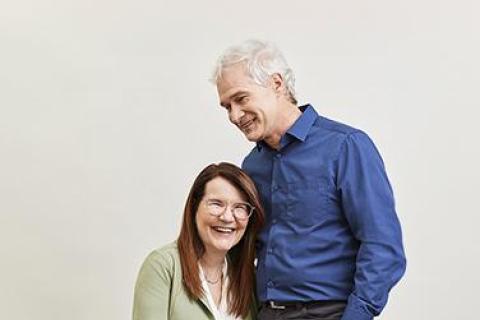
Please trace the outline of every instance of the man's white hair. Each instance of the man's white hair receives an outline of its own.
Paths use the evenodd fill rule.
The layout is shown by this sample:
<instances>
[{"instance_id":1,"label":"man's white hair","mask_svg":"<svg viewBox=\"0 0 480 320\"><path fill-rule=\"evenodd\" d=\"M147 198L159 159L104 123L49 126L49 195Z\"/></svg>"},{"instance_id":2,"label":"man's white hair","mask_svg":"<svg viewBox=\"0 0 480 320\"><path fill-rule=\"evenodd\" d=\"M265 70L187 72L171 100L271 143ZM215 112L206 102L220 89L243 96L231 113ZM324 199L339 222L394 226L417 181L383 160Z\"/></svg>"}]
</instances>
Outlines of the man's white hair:
<instances>
[{"instance_id":1,"label":"man's white hair","mask_svg":"<svg viewBox=\"0 0 480 320\"><path fill-rule=\"evenodd\" d=\"M219 58L216 64L211 80L212 83L217 84L222 77L222 71L228 67L240 63L244 63L248 75L259 85L266 86L271 75L275 74L279 74L284 81L287 91L287 97L292 103L297 104L294 87L295 79L293 72L287 63L283 55L280 51L274 44L257 40L248 40L240 44L229 47L224 52Z\"/></svg>"}]
</instances>

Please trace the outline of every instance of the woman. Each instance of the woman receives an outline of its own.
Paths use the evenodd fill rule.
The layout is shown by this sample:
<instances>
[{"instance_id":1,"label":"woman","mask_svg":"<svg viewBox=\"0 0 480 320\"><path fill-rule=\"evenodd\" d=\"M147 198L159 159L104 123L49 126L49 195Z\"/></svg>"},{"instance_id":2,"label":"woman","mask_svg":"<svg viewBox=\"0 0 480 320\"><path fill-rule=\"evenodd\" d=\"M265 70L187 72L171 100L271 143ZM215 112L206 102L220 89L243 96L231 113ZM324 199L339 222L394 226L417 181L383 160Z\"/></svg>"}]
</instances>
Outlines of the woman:
<instances>
[{"instance_id":1,"label":"woman","mask_svg":"<svg viewBox=\"0 0 480 320\"><path fill-rule=\"evenodd\" d=\"M154 251L148 256L141 269L136 283L133 313L133 320L153 320L252 319L255 315L253 296L255 243L256 234L263 224L264 216L257 191L252 181L240 168L228 163L208 165L195 180L186 202L181 230L177 241Z\"/></svg>"}]
</instances>

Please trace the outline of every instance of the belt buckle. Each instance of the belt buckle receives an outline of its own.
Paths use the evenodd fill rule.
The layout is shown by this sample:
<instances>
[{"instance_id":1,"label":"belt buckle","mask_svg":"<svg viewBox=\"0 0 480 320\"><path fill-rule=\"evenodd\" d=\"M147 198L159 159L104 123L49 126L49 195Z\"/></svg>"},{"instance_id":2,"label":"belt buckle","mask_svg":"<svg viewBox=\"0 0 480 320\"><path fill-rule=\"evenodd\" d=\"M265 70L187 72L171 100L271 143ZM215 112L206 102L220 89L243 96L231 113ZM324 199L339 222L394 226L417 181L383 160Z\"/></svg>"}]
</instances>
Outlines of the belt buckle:
<instances>
[{"instance_id":1,"label":"belt buckle","mask_svg":"<svg viewBox=\"0 0 480 320\"><path fill-rule=\"evenodd\" d=\"M273 309L283 310L287 308L286 307L282 305L278 305L273 301L270 300L269 303L270 308Z\"/></svg>"}]
</instances>

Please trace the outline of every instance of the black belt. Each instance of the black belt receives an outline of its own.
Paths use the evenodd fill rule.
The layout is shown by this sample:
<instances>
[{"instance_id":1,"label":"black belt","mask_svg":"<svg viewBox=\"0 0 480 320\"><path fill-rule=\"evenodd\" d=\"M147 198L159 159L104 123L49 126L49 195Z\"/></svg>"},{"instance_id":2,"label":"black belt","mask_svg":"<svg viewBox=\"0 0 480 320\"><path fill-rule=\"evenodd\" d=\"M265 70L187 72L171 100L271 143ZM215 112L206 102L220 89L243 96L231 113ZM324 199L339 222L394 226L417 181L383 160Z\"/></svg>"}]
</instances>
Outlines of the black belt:
<instances>
[{"instance_id":1,"label":"black belt","mask_svg":"<svg viewBox=\"0 0 480 320\"><path fill-rule=\"evenodd\" d=\"M277 310L292 309L301 309L305 307L322 306L327 306L340 303L346 303L345 301L339 300L332 300L310 301L273 301L269 300L271 301L264 302L263 305L268 308Z\"/></svg>"}]
</instances>

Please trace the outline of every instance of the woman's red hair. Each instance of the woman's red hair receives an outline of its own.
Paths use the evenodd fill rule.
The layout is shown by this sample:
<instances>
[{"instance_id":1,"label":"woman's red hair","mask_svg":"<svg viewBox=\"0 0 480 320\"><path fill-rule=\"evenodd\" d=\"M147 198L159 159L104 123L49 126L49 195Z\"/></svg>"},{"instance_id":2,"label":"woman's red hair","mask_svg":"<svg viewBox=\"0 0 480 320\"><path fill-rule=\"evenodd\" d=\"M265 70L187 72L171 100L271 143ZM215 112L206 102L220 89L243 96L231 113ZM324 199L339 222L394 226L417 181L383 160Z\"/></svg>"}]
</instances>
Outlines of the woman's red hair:
<instances>
[{"instance_id":1,"label":"woman's red hair","mask_svg":"<svg viewBox=\"0 0 480 320\"><path fill-rule=\"evenodd\" d=\"M230 284L228 289L229 305L229 312L236 316L245 318L248 314L252 303L254 286L254 265L256 236L264 222L264 213L257 190L253 182L245 172L233 164L224 162L217 164L212 164L203 169L194 182L186 201L181 229L177 243L180 256L184 286L191 299L199 299L204 295L199 275L198 262L205 250L197 229L195 220L198 207L204 195L206 183L217 177L221 177L227 180L246 196L247 201L256 208L250 218L243 238L228 252L229 260L229 274Z\"/></svg>"}]
</instances>

